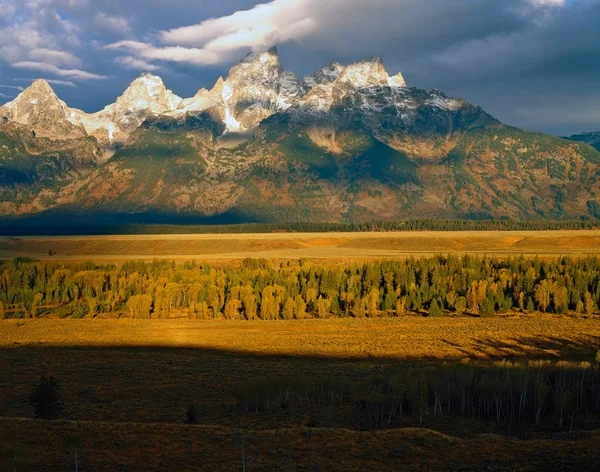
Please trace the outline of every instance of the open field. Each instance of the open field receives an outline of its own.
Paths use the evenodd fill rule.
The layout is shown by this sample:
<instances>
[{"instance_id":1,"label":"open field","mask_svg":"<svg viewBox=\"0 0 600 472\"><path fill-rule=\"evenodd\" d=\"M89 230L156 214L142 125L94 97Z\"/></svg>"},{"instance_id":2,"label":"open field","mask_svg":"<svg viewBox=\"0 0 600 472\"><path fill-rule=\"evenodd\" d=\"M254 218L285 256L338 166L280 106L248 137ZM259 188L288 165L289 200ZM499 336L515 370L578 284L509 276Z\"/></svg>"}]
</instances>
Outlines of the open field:
<instances>
[{"instance_id":1,"label":"open field","mask_svg":"<svg viewBox=\"0 0 600 472\"><path fill-rule=\"evenodd\" d=\"M151 320L6 320L0 322L0 439L4 445L15 444L27 451L28 464L17 470L66 470L73 456L61 444L70 433L82 436L80 457L83 470L196 470L242 470L242 456L248 470L544 470L560 464L562 470L590 470L600 457L597 432L559 433L552 425L528 432L528 441L518 439L524 432L505 423L427 414L422 424L415 415L404 415L382 431L369 428L365 411L350 395L348 401L332 404L319 402L247 412L240 409L240 394L253 382L292 377L316 381L360 383L393 370L417 372L469 358L472 364L484 366L501 359L520 361L539 360L593 363L600 344L600 324L594 319L538 315L484 319L466 318L335 319L282 322ZM60 382L65 409L60 421L33 421L27 397L39 377L50 374ZM575 420L575 430L596 430L598 425L593 416L580 415ZM185 411L191 403L197 406L199 425L185 425Z\"/></svg>"},{"instance_id":2,"label":"open field","mask_svg":"<svg viewBox=\"0 0 600 472\"><path fill-rule=\"evenodd\" d=\"M0 349L6 349L15 354L24 349L62 348L67 347L90 348L108 348L131 347L219 351L256 356L306 357L375 360L459 360L466 357L493 360L510 358L592 360L600 345L600 324L596 318L579 318L537 314L531 315L497 317L487 319L464 317L424 318L420 316L409 316L402 318L309 320L288 322L240 321L137 320L131 319L100 319L68 320L44 319L20 321L8 320L0 322ZM11 369L2 358L0 364L6 373Z\"/></svg>"},{"instance_id":3,"label":"open field","mask_svg":"<svg viewBox=\"0 0 600 472\"><path fill-rule=\"evenodd\" d=\"M0 259L11 259L17 257L32 257L41 259L106 261L167 259L180 260L233 260L247 258L262 258L276 260L308 258L351 261L392 257L427 256L446 254L529 255L552 257L566 255L583 256L600 254L600 230L562 231L549 231L426 232L302 233L167 235L78 236L16 237L0 237Z\"/></svg>"}]
</instances>

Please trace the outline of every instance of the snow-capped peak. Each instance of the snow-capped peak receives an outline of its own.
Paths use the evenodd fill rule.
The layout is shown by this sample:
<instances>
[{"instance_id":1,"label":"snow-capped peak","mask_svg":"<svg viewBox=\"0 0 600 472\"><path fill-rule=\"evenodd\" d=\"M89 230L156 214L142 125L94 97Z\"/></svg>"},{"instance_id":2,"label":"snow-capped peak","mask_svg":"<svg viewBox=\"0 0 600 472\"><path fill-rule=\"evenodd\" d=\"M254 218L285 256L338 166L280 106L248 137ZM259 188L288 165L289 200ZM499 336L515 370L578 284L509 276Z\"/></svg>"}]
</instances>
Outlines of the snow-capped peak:
<instances>
[{"instance_id":1,"label":"snow-capped peak","mask_svg":"<svg viewBox=\"0 0 600 472\"><path fill-rule=\"evenodd\" d=\"M147 110L154 114L159 114L174 110L181 104L182 99L166 88L161 78L152 74L144 73L134 80L121 96L117 100L115 104L115 108L122 112L131 111Z\"/></svg>"},{"instance_id":2,"label":"snow-capped peak","mask_svg":"<svg viewBox=\"0 0 600 472\"><path fill-rule=\"evenodd\" d=\"M305 77L301 85L295 75L282 69L276 46L267 50L248 54L238 63L232 67L226 79L220 78L211 90L201 89L192 97L184 100L168 90L160 77L149 73L142 74L133 81L116 101L93 115L70 109L56 97L49 84L42 80L36 82L12 102L2 107L2 111L16 121L15 117L24 122L31 122L34 108L56 109L55 115L63 116L78 129L84 128L87 133L97 138L100 143L110 150L116 144L126 142L130 134L151 116L166 115L176 118L210 109L211 116L221 120L229 132L246 131L255 127L263 120L275 113L297 108L322 112L345 103L356 103L357 107L375 112L386 106L385 102L394 103L401 98L406 83L401 73L390 77L386 71L381 58L377 57L345 66L336 61L317 70L313 75ZM430 103L434 106L450 108L459 106L458 102L437 98Z\"/></svg>"}]
</instances>

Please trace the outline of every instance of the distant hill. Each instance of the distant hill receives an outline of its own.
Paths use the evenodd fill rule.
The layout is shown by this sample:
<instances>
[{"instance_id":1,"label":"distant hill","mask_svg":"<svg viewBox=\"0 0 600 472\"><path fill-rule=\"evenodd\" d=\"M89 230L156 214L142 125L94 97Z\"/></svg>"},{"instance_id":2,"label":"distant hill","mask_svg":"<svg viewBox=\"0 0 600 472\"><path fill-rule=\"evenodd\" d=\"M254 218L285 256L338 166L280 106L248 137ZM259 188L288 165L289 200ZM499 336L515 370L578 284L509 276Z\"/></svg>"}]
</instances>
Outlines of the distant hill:
<instances>
[{"instance_id":1,"label":"distant hill","mask_svg":"<svg viewBox=\"0 0 600 472\"><path fill-rule=\"evenodd\" d=\"M585 143L591 146L600 151L600 132L589 132L585 133L569 136L571 137L566 138L574 141L581 142Z\"/></svg>"}]
</instances>

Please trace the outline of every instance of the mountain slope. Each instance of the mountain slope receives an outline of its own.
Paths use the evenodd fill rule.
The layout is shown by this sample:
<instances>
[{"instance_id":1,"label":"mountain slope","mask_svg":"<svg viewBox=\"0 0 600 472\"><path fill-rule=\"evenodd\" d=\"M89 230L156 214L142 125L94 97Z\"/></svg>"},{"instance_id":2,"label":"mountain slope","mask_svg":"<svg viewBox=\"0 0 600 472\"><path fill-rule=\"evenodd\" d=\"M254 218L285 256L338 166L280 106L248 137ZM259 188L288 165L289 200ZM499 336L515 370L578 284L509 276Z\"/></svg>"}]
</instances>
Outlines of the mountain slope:
<instances>
[{"instance_id":1,"label":"mountain slope","mask_svg":"<svg viewBox=\"0 0 600 472\"><path fill-rule=\"evenodd\" d=\"M1 215L28 215L50 210L53 214L110 215L124 219L146 214L162 218L209 218L233 214L246 221L342 221L355 222L409 218L470 218L551 219L600 217L600 152L585 144L505 126L479 107L436 91L408 87L401 74L390 77L379 57L346 66L334 62L300 81L282 68L275 48L245 58L209 91L202 89L190 99L180 99L167 90L160 78L143 74L114 104L91 116L74 110L54 113L67 128L86 132L84 137L73 140L72 154L67 154L64 139L57 163L64 163L63 178L48 179L41 189L43 170L5 166L0 176ZM31 139L14 131L21 125L23 134L32 127L14 122L22 113L10 115L0 127L12 141L4 146L14 154L13 162L35 162ZM87 156L83 142L92 146L99 141L106 154L85 169L75 156ZM19 197L9 190L19 182Z\"/></svg>"}]
</instances>

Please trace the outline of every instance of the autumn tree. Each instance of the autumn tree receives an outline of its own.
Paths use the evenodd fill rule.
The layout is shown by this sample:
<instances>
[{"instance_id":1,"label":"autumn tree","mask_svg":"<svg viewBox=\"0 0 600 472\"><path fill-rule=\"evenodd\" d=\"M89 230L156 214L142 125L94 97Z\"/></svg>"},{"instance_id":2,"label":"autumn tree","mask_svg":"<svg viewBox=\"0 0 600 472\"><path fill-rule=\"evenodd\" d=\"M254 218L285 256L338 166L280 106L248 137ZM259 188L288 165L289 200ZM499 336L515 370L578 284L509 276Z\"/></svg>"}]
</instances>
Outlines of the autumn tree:
<instances>
[{"instance_id":1,"label":"autumn tree","mask_svg":"<svg viewBox=\"0 0 600 472\"><path fill-rule=\"evenodd\" d=\"M146 319L150 319L150 313L152 306L152 297L147 294L142 295L137 295L131 296L127 302L127 308L133 318Z\"/></svg>"},{"instance_id":2,"label":"autumn tree","mask_svg":"<svg viewBox=\"0 0 600 472\"><path fill-rule=\"evenodd\" d=\"M378 312L378 306L380 297L380 293L377 288L373 288L369 293L366 299L366 303L369 316L373 317L377 316Z\"/></svg>"},{"instance_id":3,"label":"autumn tree","mask_svg":"<svg viewBox=\"0 0 600 472\"><path fill-rule=\"evenodd\" d=\"M233 320L239 318L239 310L241 309L242 305L241 301L235 298L231 298L233 299L228 300L225 306L225 310L224 315L226 319Z\"/></svg>"},{"instance_id":4,"label":"autumn tree","mask_svg":"<svg viewBox=\"0 0 600 472\"><path fill-rule=\"evenodd\" d=\"M465 297L461 296L460 296L458 297L457 297L454 303L454 309L457 315L462 316L464 313L467 307L467 301Z\"/></svg>"},{"instance_id":5,"label":"autumn tree","mask_svg":"<svg viewBox=\"0 0 600 472\"><path fill-rule=\"evenodd\" d=\"M305 318L306 316L306 306L307 306L304 300L301 295L297 295L295 299L295 311L294 309L296 319L300 320Z\"/></svg>"},{"instance_id":6,"label":"autumn tree","mask_svg":"<svg viewBox=\"0 0 600 472\"><path fill-rule=\"evenodd\" d=\"M285 301L282 312L283 317L285 320L289 320L294 319L296 308L296 303L293 298L289 298Z\"/></svg>"},{"instance_id":7,"label":"autumn tree","mask_svg":"<svg viewBox=\"0 0 600 472\"><path fill-rule=\"evenodd\" d=\"M594 302L592 296L590 292L586 292L584 296L584 303L585 311L588 316L592 316L594 312Z\"/></svg>"},{"instance_id":8,"label":"autumn tree","mask_svg":"<svg viewBox=\"0 0 600 472\"><path fill-rule=\"evenodd\" d=\"M324 298L320 296L317 300L316 305L317 313L319 318L326 318L330 311L331 304L330 300Z\"/></svg>"},{"instance_id":9,"label":"autumn tree","mask_svg":"<svg viewBox=\"0 0 600 472\"><path fill-rule=\"evenodd\" d=\"M38 293L34 295L33 301L31 307L31 311L30 315L32 319L33 318L37 317L37 312L40 305L44 297L42 293Z\"/></svg>"},{"instance_id":10,"label":"autumn tree","mask_svg":"<svg viewBox=\"0 0 600 472\"><path fill-rule=\"evenodd\" d=\"M405 315L406 311L406 297L402 297L396 301L395 310L395 315L398 317Z\"/></svg>"},{"instance_id":11,"label":"autumn tree","mask_svg":"<svg viewBox=\"0 0 600 472\"><path fill-rule=\"evenodd\" d=\"M548 280L544 279L534 289L534 295L539 307L541 311L546 312L551 300L551 285Z\"/></svg>"}]
</instances>

